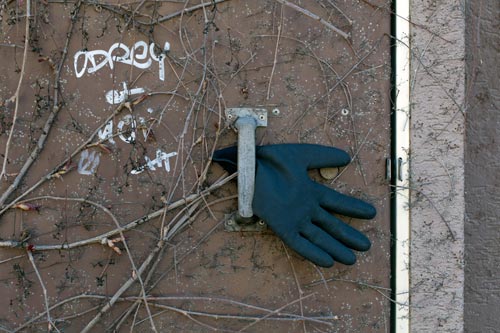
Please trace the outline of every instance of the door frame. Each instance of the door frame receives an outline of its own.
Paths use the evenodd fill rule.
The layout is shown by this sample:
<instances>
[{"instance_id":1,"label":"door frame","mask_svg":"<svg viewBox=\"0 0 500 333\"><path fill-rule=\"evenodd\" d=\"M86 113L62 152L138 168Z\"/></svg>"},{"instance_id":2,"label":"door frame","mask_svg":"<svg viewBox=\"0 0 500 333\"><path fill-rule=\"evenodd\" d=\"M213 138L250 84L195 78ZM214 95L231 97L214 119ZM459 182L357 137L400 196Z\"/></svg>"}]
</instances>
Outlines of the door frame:
<instances>
[{"instance_id":1,"label":"door frame","mask_svg":"<svg viewBox=\"0 0 500 333\"><path fill-rule=\"evenodd\" d=\"M392 199L391 226L393 239L392 248L392 275L391 279L392 289L392 302L391 306L392 332L403 333L410 332L410 292L410 185L409 180L410 172L409 168L410 134L410 25L409 20L410 6L408 1L398 1L394 0L392 4L391 35L394 40L392 44L393 88L391 92L391 97L393 105L392 120L392 170L391 175Z\"/></svg>"}]
</instances>

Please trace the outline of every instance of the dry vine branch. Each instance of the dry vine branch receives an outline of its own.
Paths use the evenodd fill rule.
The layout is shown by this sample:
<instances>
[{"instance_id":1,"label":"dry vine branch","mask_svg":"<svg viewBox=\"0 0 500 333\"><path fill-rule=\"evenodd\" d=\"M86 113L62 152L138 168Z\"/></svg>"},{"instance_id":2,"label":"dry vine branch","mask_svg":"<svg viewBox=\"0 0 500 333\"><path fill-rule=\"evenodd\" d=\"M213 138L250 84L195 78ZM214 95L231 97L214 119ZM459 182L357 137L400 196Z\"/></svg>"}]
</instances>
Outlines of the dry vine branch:
<instances>
[{"instance_id":1,"label":"dry vine branch","mask_svg":"<svg viewBox=\"0 0 500 333\"><path fill-rule=\"evenodd\" d=\"M93 328L99 321L104 314L108 312L122 294L129 289L132 285L137 279L139 275L143 274L153 259L161 248L162 244L158 244L155 248L137 270L135 274L127 280L100 310L96 316L82 329L81 333L86 333L91 332ZM163 243L163 240L159 241Z\"/></svg>"},{"instance_id":2,"label":"dry vine branch","mask_svg":"<svg viewBox=\"0 0 500 333\"><path fill-rule=\"evenodd\" d=\"M390 291L393 289L371 284L366 282L348 279L334 277L330 277L330 278L323 279L316 281L314 281L304 286L307 288L311 287L328 282L338 281L343 282L347 282L359 285L359 286L368 287L373 289L377 289L386 291Z\"/></svg>"},{"instance_id":3,"label":"dry vine branch","mask_svg":"<svg viewBox=\"0 0 500 333\"><path fill-rule=\"evenodd\" d=\"M203 8L221 3L230 0L212 0L214 1L199 4L191 7L185 8L181 10L168 15L162 17L158 19L154 22L148 23L150 22L139 22L140 24L149 25L154 25L156 24L165 22L173 18L181 16L186 13L189 13L197 10Z\"/></svg>"},{"instance_id":4,"label":"dry vine branch","mask_svg":"<svg viewBox=\"0 0 500 333\"><path fill-rule=\"evenodd\" d=\"M280 21L278 25L278 29L277 38L275 49L274 56L273 64L269 80L266 99L268 100L270 99L272 78L274 74L277 62L279 44L282 30L283 22L283 6L281 6L280 11Z\"/></svg>"},{"instance_id":5,"label":"dry vine branch","mask_svg":"<svg viewBox=\"0 0 500 333\"><path fill-rule=\"evenodd\" d=\"M9 133L8 138L6 143L4 157L2 167L0 174L0 181L5 177L6 179L6 166L8 162L8 159L11 142L13 135L18 116L20 93L23 80L25 73L27 55L29 47L30 35L30 29L31 7L31 0L26 0L26 9L25 38L23 56L21 68L20 76L15 94L10 98L10 101L15 103L14 113L11 127ZM1 207L1 201L0 204Z\"/></svg>"},{"instance_id":6,"label":"dry vine branch","mask_svg":"<svg viewBox=\"0 0 500 333\"><path fill-rule=\"evenodd\" d=\"M194 213L197 208L201 203L199 199L198 201L193 201L190 205L186 205L186 207L177 214L171 221L175 221L179 218L182 219L176 224L181 224L195 220L198 214L203 210L199 209L197 213ZM147 275L145 279L145 283L148 284L157 268L162 258L165 247L163 243L155 261L151 266ZM137 314L139 304L140 305L139 298L123 315L115 326L114 324L110 325L116 330L125 322L130 314L136 309ZM167 240L171 238L175 235L175 232L171 233L169 237L168 233L171 229L170 226L164 226L164 223L162 222L161 234L161 238ZM207 204L207 206L219 203L220 202L231 199L234 199L234 196L231 197L215 200ZM148 292L152 290L156 284L155 282L148 288ZM202 200L205 198L203 196L199 198ZM181 217L182 213L185 215ZM210 232L206 235L208 235L212 232Z\"/></svg>"},{"instance_id":7,"label":"dry vine branch","mask_svg":"<svg viewBox=\"0 0 500 333\"><path fill-rule=\"evenodd\" d=\"M309 104L307 108L296 120L292 125L288 132L291 133L300 123L308 114L313 107L314 107L326 97L334 91L337 87L339 85L357 68L377 49L382 39L379 39L370 49L367 53L363 56L340 77L337 81L323 96L319 97Z\"/></svg>"},{"instance_id":8,"label":"dry vine branch","mask_svg":"<svg viewBox=\"0 0 500 333\"><path fill-rule=\"evenodd\" d=\"M157 332L156 326L155 326L148 303L146 297L145 285L138 271L129 248L127 242L120 225L118 221L114 215L108 210L102 206L100 208L106 211L113 221L121 237L121 240L124 246L131 265L133 270L131 275L136 278L139 282L143 296L144 305L148 314L148 317L150 320L151 327L154 332Z\"/></svg>"},{"instance_id":9,"label":"dry vine branch","mask_svg":"<svg viewBox=\"0 0 500 333\"><path fill-rule=\"evenodd\" d=\"M294 279L299 296L299 301L301 316L304 316L304 308L303 304L302 299L304 292L301 287L295 268L295 267L288 252L287 248L283 241L281 241L282 246L287 257L288 262L289 262ZM305 321L302 321L303 329L304 333L308 332L307 331L305 323Z\"/></svg>"},{"instance_id":10,"label":"dry vine branch","mask_svg":"<svg viewBox=\"0 0 500 333\"><path fill-rule=\"evenodd\" d=\"M151 266L147 275L145 279L145 283L149 283L155 271L159 264L162 259L162 254L164 253L165 247L166 242L169 240L168 233L171 230L170 225L175 221L177 221L176 225L181 225L186 224L193 220L192 216L195 211L200 206L202 197L199 200L195 201L188 205L175 216L172 220L169 226L164 227L162 222L161 236L159 240L163 240L163 242L160 241L157 246L161 248L157 252L155 262ZM140 297L134 303L124 314L120 320L116 325L115 330L117 331L121 325L125 321L135 308L136 310L135 315L138 312L141 298L148 297L141 291ZM152 290L154 288L149 288L148 291ZM174 235L175 231L171 234Z\"/></svg>"},{"instance_id":11,"label":"dry vine branch","mask_svg":"<svg viewBox=\"0 0 500 333\"><path fill-rule=\"evenodd\" d=\"M347 33L338 28L332 24L328 22L319 16L301 7L286 0L275 0L283 5L287 6L307 16L314 20L315 20L326 26L328 28L335 32L342 37L347 40L351 39L350 38L350 34Z\"/></svg>"},{"instance_id":12,"label":"dry vine branch","mask_svg":"<svg viewBox=\"0 0 500 333\"><path fill-rule=\"evenodd\" d=\"M0 265L1 264L24 257L24 253L23 255L19 255L6 259L0 261Z\"/></svg>"},{"instance_id":13,"label":"dry vine branch","mask_svg":"<svg viewBox=\"0 0 500 333\"><path fill-rule=\"evenodd\" d=\"M266 319L273 315L274 314L278 314L284 309L298 302L302 305L302 301L306 299L315 295L317 293L313 293L305 296L299 296L299 298L287 304L286 304L279 308L271 312L247 325L238 331L238 332L242 332L253 326L261 321ZM306 316L305 318L303 313L301 313L301 317L303 317L303 318L302 322L305 323L307 317ZM337 317L333 317L334 320ZM330 325L329 323L326 324Z\"/></svg>"},{"instance_id":14,"label":"dry vine branch","mask_svg":"<svg viewBox=\"0 0 500 333\"><path fill-rule=\"evenodd\" d=\"M59 98L60 76L68 51L71 38L73 33L75 23L83 0L79 0L75 5L71 18L71 23L59 64L55 73L54 84L54 88L53 107L43 127L42 133L39 138L36 146L21 169L13 182L5 192L0 197L0 216L9 208L24 196L19 197L6 206L4 204L9 197L17 188L29 169L36 160L44 147L47 138L58 113L60 111ZM43 177L32 190L39 186L39 185L45 181ZM61 166L65 164L64 162Z\"/></svg>"},{"instance_id":15,"label":"dry vine branch","mask_svg":"<svg viewBox=\"0 0 500 333\"><path fill-rule=\"evenodd\" d=\"M232 175L222 178L215 182L213 185L197 194L193 194L172 203L163 208L126 224L117 228L97 236L87 239L70 243L66 243L54 245L34 245L36 251L57 250L66 250L91 244L102 243L103 239L112 237L122 232L133 229L137 226L147 222L162 215L165 211L169 211L188 204L205 196L224 185L236 177L236 173ZM24 202L46 199L61 200L65 200L83 202L93 205L100 208L109 215L107 208L97 203L81 198L76 198L43 196L23 201ZM0 240L0 247L15 248L25 247L29 245L16 240Z\"/></svg>"},{"instance_id":16,"label":"dry vine branch","mask_svg":"<svg viewBox=\"0 0 500 333\"><path fill-rule=\"evenodd\" d=\"M44 300L45 308L45 312L47 317L48 325L49 323L48 330L49 332L53 329L60 333L53 321L50 315L48 296L47 290L37 267L34 260L33 255L30 250L27 250L27 254L30 262L31 263L33 268L40 283L42 289Z\"/></svg>"},{"instance_id":17,"label":"dry vine branch","mask_svg":"<svg viewBox=\"0 0 500 333\"><path fill-rule=\"evenodd\" d=\"M415 191L418 194L422 195L429 203L432 207L437 213L447 228L449 235L453 241L457 241L455 234L452 229L450 224L443 214L437 207L432 199L426 194L421 190L417 189L413 187L397 186L392 185L390 186L394 188L397 190L398 188L402 189L406 189L411 191Z\"/></svg>"},{"instance_id":18,"label":"dry vine branch","mask_svg":"<svg viewBox=\"0 0 500 333\"><path fill-rule=\"evenodd\" d=\"M359 145L358 144L355 151L351 158L352 161L357 159L361 150L362 150L366 143L369 137L373 130L371 127ZM341 170L333 179L330 183L332 184L336 182L349 167L352 164L350 163Z\"/></svg>"},{"instance_id":19,"label":"dry vine branch","mask_svg":"<svg viewBox=\"0 0 500 333\"><path fill-rule=\"evenodd\" d=\"M183 217L176 225L181 225L188 221L192 221L196 219L197 215L201 213L201 210L193 214L196 207L187 206L172 220L175 221L185 211L189 209L188 214ZM179 262L181 261L191 253L203 242L218 228L222 221L218 223L207 233L199 240L197 244L179 258ZM164 248L164 244L160 244L161 248L158 252L156 261L152 265L145 280L146 280L148 284L161 259L161 255ZM180 228L170 228L169 226L162 229L163 239L167 240L173 237ZM126 312L115 326L115 331L121 325L139 304L137 300ZM236 198L236 196L232 196L215 200L207 204L208 205L218 204L223 201ZM151 290L162 280L166 273L170 271L170 269L165 272L154 282L149 286L149 290ZM174 264L174 270L178 263L177 260ZM203 197L199 198L203 200ZM193 203L197 203L194 200ZM201 204L201 201L197 202Z\"/></svg>"},{"instance_id":20,"label":"dry vine branch","mask_svg":"<svg viewBox=\"0 0 500 333\"><path fill-rule=\"evenodd\" d=\"M327 61L321 58L313 51L308 43L293 37L281 35L281 39L285 39L294 41L300 44L308 50L308 54L305 54L316 60L321 71L323 75L324 83L326 91L331 91L328 82L326 72L324 66L334 73L338 80L340 80L340 84L343 90L346 97L347 102L349 102L349 97L350 93L347 85L339 75L332 65ZM327 109L328 111L330 102L331 99L330 94L327 94L326 97L328 101ZM270 37L274 38L277 35L259 35L255 37ZM327 111L326 116L329 115ZM325 120L325 126L327 124Z\"/></svg>"},{"instance_id":21,"label":"dry vine branch","mask_svg":"<svg viewBox=\"0 0 500 333\"><path fill-rule=\"evenodd\" d=\"M223 185L218 183L232 179L235 175L217 181L209 188L205 190L205 183L208 176L211 163L211 156L216 148L220 134L227 129L222 126L222 115L226 102L223 95L225 89L241 83L236 81L246 81L248 73L253 70L259 70L265 67L270 68L269 64L249 69L248 66L243 72L243 68L257 57L261 61L260 54L256 48L252 50L248 45L246 51L250 51L247 60L241 65L238 58L238 68L232 68L227 72L218 68L219 59L217 59L219 50L214 52L221 37L221 33L205 36L200 48L199 41L193 42L193 40L201 35L196 36L196 30L194 33L182 24L182 15L199 9L203 9L203 16L197 16L186 15L185 19L186 23L193 22L195 17L205 19L205 28L215 25L211 13L220 15L230 6L225 6L219 10L215 10L215 4L221 3L226 0L213 1L202 3L193 7L187 7L189 1L179 2L185 6L181 11L165 16L161 16L158 20L159 13L156 1L151 15L146 12L150 9L141 8L148 1L140 0L121 5L102 5L103 9L110 9L110 16L118 20L122 19L128 24L132 22L133 30L137 27L136 23L152 26L149 36L145 31L145 27L138 27L139 32L144 33L151 39L155 40L152 32L154 25L174 17L181 17L181 23L179 27L179 37L183 45L184 58L178 58L168 54L166 60L172 69L172 81L168 84L172 84L176 87L171 91L163 93L154 92L148 94L149 96L159 94L171 95L161 114L169 107L169 113L172 109L179 108L175 103L169 104L176 95L189 103L185 109L183 101L181 105L185 117L188 112L184 124L180 124L181 130L179 141L171 131L173 138L179 145L179 157L176 161L175 173L172 177L173 181L166 185L162 180L159 184L167 195L168 200L162 198L163 202L174 200L174 193L182 192L183 199L177 201L157 211L156 201L150 211L151 213L121 226L117 223L113 229L103 234L87 239L67 244L45 245L35 245L35 250L52 250L66 249L93 244L100 244L105 239L132 229L155 218L159 218L156 222L163 217L161 225L161 233L160 240L166 240L162 243L158 243L151 255L147 257L145 262L134 270L137 281L137 276L143 279L140 290L136 296L130 297L119 296L118 291L122 296L135 281L128 281L122 285L114 296L89 296L88 299L93 298L104 301L100 306L88 309L70 316L64 316L65 312L59 319L51 318L60 326L58 319L69 320L99 309L95 318L89 324L88 331L92 325L102 319L110 331L120 329L127 319L133 316L131 330L140 323L146 321L152 321L152 318L164 312L162 311L144 316L140 307L141 303L146 303L158 309L181 314L198 325L202 325L201 329L211 329L220 330L222 329L205 324L203 318L251 321L249 325L241 329L242 331L250 328L257 323L268 320L278 320L302 322L305 330L305 322L332 325L324 321L338 319L334 316L326 317L312 317L304 316L304 307L301 303L301 314L289 314L282 311L288 306L298 303L311 295L304 296L298 281L296 272L294 272L296 283L299 290L299 297L288 304L275 310L258 310L256 306L254 310L258 313L245 316L240 313L233 315L218 313L198 312L173 306L169 303L170 299L161 296L155 297L149 296L158 284L160 280L165 278L167 272L174 270L177 278L177 265L191 253L211 235L215 230L219 230L221 223L219 222L201 237L193 247L190 242L188 249L179 252L179 257L176 252L177 244L166 242L176 234L180 232L201 214L207 214L207 219L216 217L209 207L215 202L209 202L206 196L210 193L209 189L215 189ZM34 200L66 200L89 204L108 215L115 221L113 213L102 204L81 198L69 198L50 196L26 199L28 194L33 193L36 188L43 191L46 187L41 187L42 183L51 187L55 186L59 187L64 183L47 182L47 180L53 179L59 168L64 166L67 159L32 187L28 187L28 191L24 192L7 206L0 204L0 215L16 203L32 202ZM330 93L329 81L332 76L332 84L339 83L344 90L348 89L343 80L333 69L326 59L322 59L316 56L308 42L298 40L311 52L306 55L315 58L323 74L326 91ZM282 31L279 29L269 83L267 91L268 100L271 95L271 86L275 69L278 63L278 58L279 43L288 37L282 35ZM111 308L115 309L116 302L127 302L128 310L117 318L111 317ZM167 269L160 267L160 263L165 253L173 248L173 265L169 268L170 263L167 263ZM72 153L73 157L84 149L95 147L104 142L91 139ZM0 241L0 246L15 247L25 247L23 243L15 241ZM178 207L183 209L172 219L167 220L166 213ZM57 306L53 306L45 310L38 319L34 318L30 323L34 323L46 316ZM193 300L197 304L200 299L195 298L189 299L190 296L178 296L176 300ZM230 74L230 78L226 83L218 77L218 72L222 75ZM150 128L158 124L169 129L166 124L161 123L161 115L160 120L155 119ZM155 269L162 270L160 279L153 280ZM84 5L101 5L100 1L83 1ZM282 13L284 7L283 2L289 3L285 6L293 8L293 4L287 1L280 1ZM191 175L193 170L196 180L193 185L188 179ZM307 13L311 13L302 8L297 11L310 17ZM254 307L241 302L240 306L250 308ZM140 22L137 18L145 20L151 19L150 23ZM49 2L65 3L61 0L49 0ZM229 196L214 201L218 202L229 199ZM227 96L229 103L234 103L234 99ZM265 98L265 87L263 92L259 98ZM211 43L209 42L210 38L219 38ZM326 97L330 106L330 98L329 93ZM211 29L206 29L209 35L213 33ZM334 72L335 76L330 75L329 69ZM113 304L105 303L111 298ZM329 23L320 19L321 24ZM232 85L228 84L237 76ZM66 299L59 304L67 304ZM215 138L212 133L216 127ZM242 55L237 53L234 57L239 57ZM128 256L132 254L128 249L127 251ZM208 10L213 5L213 11ZM178 176L178 182L173 184ZM161 28L169 29L166 25ZM106 321L112 320L111 325ZM237 327L245 326L240 323ZM335 78L341 82L334 82ZM95 138L95 131L91 138ZM12 199L7 197L3 203L7 200ZM21 215L26 217L26 212ZM218 25L225 22L217 22ZM249 100L252 104L255 100ZM232 304L236 306L236 300ZM210 43L212 48L210 54ZM345 93L347 99L349 94ZM100 176L96 175L95 180ZM84 297L73 300L80 300ZM358 151L362 147L357 147ZM235 321L234 325L239 324ZM106 316L102 315L107 312ZM217 310L213 312L221 312Z\"/></svg>"},{"instance_id":22,"label":"dry vine branch","mask_svg":"<svg viewBox=\"0 0 500 333\"><path fill-rule=\"evenodd\" d=\"M118 290L108 302L101 309L98 313L85 327L81 332L84 333L91 332L92 328L94 327L104 314L108 312L121 295L130 288L130 287L138 278L141 283L141 290L143 299L146 305L147 304L146 291L145 291L141 276L145 271L151 263L156 256L160 253L165 243L168 239L169 234L175 234L176 230L171 229L171 233L165 235L165 237L160 239L157 244L155 248L153 249L140 267L140 268L135 270L136 274L132 275ZM177 224L183 224L186 220L191 215L192 211L188 210L189 215L187 215L187 218L181 218ZM195 210L198 205L199 204L195 204L194 206ZM149 316L152 323L153 320L150 314Z\"/></svg>"},{"instance_id":23,"label":"dry vine branch","mask_svg":"<svg viewBox=\"0 0 500 333\"><path fill-rule=\"evenodd\" d=\"M353 22L352 19L351 19L336 5L334 1L330 0L328 0L326 1L342 15L349 23L352 27Z\"/></svg>"},{"instance_id":24,"label":"dry vine branch","mask_svg":"<svg viewBox=\"0 0 500 333\"><path fill-rule=\"evenodd\" d=\"M131 110L132 105L135 102L125 102L120 104L108 118L99 126L95 130L90 136L89 138L70 154L70 156L65 159L44 176L37 182L18 196L8 204L4 205L5 201L17 187L23 177L26 173L28 169L35 160L42 148L47 135L42 133L41 139L45 135L42 142L40 140L37 146L38 150L37 149L31 154L29 159L16 179L16 180L0 198L0 207L3 207L0 212L0 216L17 203L44 183L49 180L53 179L55 174L71 161L75 156L85 149L92 145L90 144L98 134L100 130L124 108ZM44 133L48 133L54 119L55 118L51 118L51 122L47 121L48 126L44 127ZM55 117L56 111L55 111L50 115ZM60 109L57 106L57 112ZM47 131L45 131L46 127L47 127Z\"/></svg>"},{"instance_id":25,"label":"dry vine branch","mask_svg":"<svg viewBox=\"0 0 500 333\"><path fill-rule=\"evenodd\" d=\"M237 301L230 299L217 297L195 296L148 296L147 298L151 306L165 309L179 313L218 319L231 319L248 321L252 321L249 326L250 327L261 321L306 321L329 326L333 325L328 321L338 320L338 316L303 316L281 311L301 300L311 297L314 293L292 301L274 310ZM155 302L162 301L204 301L230 304L236 306L250 309L266 313L261 316L259 314L249 315L232 315L220 313L197 312L183 309ZM68 298L53 305L49 309L50 312L70 302L79 301L85 299L109 300L109 296L90 294L82 294ZM25 323L16 328L13 332L18 332L35 323L46 315L46 311L43 311ZM135 302L142 297L130 296L128 297L118 297L115 302ZM79 314L81 315L86 314L88 310ZM247 328L239 330L242 331Z\"/></svg>"}]
</instances>

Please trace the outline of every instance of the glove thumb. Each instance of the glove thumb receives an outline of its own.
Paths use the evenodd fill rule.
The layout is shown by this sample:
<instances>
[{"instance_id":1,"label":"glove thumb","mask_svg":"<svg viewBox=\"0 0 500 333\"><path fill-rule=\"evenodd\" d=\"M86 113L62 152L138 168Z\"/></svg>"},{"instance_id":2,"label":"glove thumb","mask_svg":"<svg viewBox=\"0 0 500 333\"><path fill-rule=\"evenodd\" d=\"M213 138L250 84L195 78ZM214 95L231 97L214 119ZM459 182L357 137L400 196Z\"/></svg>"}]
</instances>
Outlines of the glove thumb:
<instances>
[{"instance_id":1,"label":"glove thumb","mask_svg":"<svg viewBox=\"0 0 500 333\"><path fill-rule=\"evenodd\" d=\"M213 155L212 160L216 162L222 166L226 171L232 174L237 171L237 147L235 146L230 147L215 151Z\"/></svg>"}]
</instances>

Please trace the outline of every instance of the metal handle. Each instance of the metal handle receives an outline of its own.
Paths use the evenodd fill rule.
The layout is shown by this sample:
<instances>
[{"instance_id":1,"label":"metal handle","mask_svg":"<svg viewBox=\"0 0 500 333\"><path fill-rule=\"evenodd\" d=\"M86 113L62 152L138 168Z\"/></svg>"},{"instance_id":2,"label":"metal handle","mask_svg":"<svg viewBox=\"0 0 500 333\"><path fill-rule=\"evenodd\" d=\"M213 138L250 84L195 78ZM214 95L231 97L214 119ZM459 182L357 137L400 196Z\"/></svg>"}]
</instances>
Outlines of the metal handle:
<instances>
[{"instance_id":1,"label":"metal handle","mask_svg":"<svg viewBox=\"0 0 500 333\"><path fill-rule=\"evenodd\" d=\"M240 216L244 218L249 218L253 216L252 201L253 201L255 182L255 130L257 126L256 120L252 117L241 117L236 120L235 126L238 130L238 211Z\"/></svg>"},{"instance_id":2,"label":"metal handle","mask_svg":"<svg viewBox=\"0 0 500 333\"><path fill-rule=\"evenodd\" d=\"M264 127L267 126L267 110L263 109L239 108L230 108L226 110L226 117L231 122L235 120L234 125L238 131L238 216L244 220L249 219L253 216L252 202L255 190L255 177L256 159L255 136L255 131L258 126Z\"/></svg>"}]
</instances>

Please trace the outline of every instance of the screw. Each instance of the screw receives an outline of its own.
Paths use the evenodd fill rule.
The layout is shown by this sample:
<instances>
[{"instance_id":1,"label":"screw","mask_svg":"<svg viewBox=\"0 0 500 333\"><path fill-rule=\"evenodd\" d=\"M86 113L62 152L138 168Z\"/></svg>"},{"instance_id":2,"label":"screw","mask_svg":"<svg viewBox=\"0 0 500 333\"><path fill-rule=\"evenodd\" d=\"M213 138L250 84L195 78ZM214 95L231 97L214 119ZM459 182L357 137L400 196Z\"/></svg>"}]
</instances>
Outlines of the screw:
<instances>
[{"instance_id":1,"label":"screw","mask_svg":"<svg viewBox=\"0 0 500 333\"><path fill-rule=\"evenodd\" d=\"M261 220L257 223L261 226L264 226L265 224L265 222Z\"/></svg>"},{"instance_id":2,"label":"screw","mask_svg":"<svg viewBox=\"0 0 500 333\"><path fill-rule=\"evenodd\" d=\"M261 120L265 120L265 116L264 115L260 115L259 118Z\"/></svg>"},{"instance_id":3,"label":"screw","mask_svg":"<svg viewBox=\"0 0 500 333\"><path fill-rule=\"evenodd\" d=\"M280 110L277 108L276 108L272 110L273 115L277 116L278 115L280 114Z\"/></svg>"}]
</instances>

